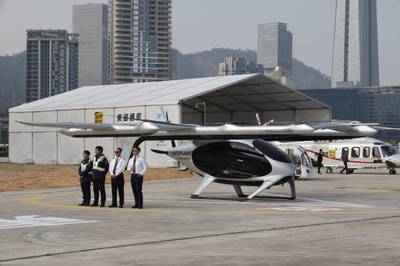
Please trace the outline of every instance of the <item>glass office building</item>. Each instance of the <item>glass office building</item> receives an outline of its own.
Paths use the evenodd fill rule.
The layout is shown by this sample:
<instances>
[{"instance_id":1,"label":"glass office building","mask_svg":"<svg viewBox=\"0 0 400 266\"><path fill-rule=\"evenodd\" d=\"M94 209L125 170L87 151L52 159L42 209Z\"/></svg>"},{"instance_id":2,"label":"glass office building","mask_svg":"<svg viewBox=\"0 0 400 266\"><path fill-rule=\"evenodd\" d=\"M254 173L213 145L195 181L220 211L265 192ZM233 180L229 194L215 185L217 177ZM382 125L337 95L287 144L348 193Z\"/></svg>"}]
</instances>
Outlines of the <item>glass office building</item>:
<instances>
[{"instance_id":1,"label":"glass office building","mask_svg":"<svg viewBox=\"0 0 400 266\"><path fill-rule=\"evenodd\" d=\"M257 64L263 65L267 73L268 72L273 72L276 67L280 67L284 69L285 73L290 75L292 70L292 41L293 37L291 32L287 30L287 23L276 22L274 23L266 23L258 25L257 46Z\"/></svg>"},{"instance_id":2,"label":"glass office building","mask_svg":"<svg viewBox=\"0 0 400 266\"><path fill-rule=\"evenodd\" d=\"M332 87L373 86L379 85L379 70L378 47L377 18L377 5L376 0L336 0L336 12L332 72Z\"/></svg>"}]
</instances>

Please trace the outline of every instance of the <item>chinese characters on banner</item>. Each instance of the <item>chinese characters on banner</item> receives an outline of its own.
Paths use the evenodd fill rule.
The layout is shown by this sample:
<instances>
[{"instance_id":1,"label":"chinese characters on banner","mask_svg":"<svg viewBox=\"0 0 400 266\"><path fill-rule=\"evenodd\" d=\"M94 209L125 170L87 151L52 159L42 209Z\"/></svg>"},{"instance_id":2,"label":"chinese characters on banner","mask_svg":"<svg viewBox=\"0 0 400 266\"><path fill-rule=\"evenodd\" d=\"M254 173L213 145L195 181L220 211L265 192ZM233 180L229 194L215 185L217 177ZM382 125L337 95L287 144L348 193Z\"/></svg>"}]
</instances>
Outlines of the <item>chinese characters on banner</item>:
<instances>
[{"instance_id":1,"label":"chinese characters on banner","mask_svg":"<svg viewBox=\"0 0 400 266\"><path fill-rule=\"evenodd\" d=\"M142 119L142 113L126 113L122 114L117 114L117 122L126 122L131 121L138 120Z\"/></svg>"}]
</instances>

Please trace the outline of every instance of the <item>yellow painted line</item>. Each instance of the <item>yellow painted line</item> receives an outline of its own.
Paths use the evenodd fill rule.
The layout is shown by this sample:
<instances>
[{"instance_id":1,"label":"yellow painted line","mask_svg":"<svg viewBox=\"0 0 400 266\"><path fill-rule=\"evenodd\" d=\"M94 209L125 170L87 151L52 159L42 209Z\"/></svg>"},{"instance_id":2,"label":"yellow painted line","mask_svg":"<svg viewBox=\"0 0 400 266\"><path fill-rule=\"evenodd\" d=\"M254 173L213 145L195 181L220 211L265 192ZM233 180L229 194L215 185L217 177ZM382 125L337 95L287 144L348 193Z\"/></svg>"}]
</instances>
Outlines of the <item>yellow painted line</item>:
<instances>
[{"instance_id":1,"label":"yellow painted line","mask_svg":"<svg viewBox=\"0 0 400 266\"><path fill-rule=\"evenodd\" d=\"M378 187L374 188L367 188L366 190L370 191L379 192L400 192L400 188L390 187Z\"/></svg>"},{"instance_id":2,"label":"yellow painted line","mask_svg":"<svg viewBox=\"0 0 400 266\"><path fill-rule=\"evenodd\" d=\"M117 208L113 208L85 207L63 204L47 203L42 201L43 197L28 197L20 200L22 204L59 209L66 209L76 211L121 212L129 212L135 213L139 212L146 213L170 213L183 214L222 215L243 216L245 215L262 216L336 216L371 215L375 215L379 214L386 215L400 215L400 210L363 210L359 211L355 210L337 211L333 210L329 211L290 211L268 210L243 210L233 211L227 210L225 211L221 210L209 211L180 209L166 208L150 208L139 210L132 210L129 206L123 209Z\"/></svg>"}]
</instances>

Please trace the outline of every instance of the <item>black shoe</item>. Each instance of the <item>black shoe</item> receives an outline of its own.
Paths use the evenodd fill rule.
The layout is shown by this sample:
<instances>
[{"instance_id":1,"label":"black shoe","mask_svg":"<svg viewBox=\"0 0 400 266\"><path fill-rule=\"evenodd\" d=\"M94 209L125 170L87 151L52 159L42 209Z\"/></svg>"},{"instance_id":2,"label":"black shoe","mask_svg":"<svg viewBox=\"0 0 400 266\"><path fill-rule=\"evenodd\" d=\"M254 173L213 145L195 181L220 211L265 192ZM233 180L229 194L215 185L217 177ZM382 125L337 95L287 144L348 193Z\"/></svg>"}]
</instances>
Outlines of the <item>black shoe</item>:
<instances>
[{"instance_id":1,"label":"black shoe","mask_svg":"<svg viewBox=\"0 0 400 266\"><path fill-rule=\"evenodd\" d=\"M100 207L105 207L105 203L101 203Z\"/></svg>"},{"instance_id":2,"label":"black shoe","mask_svg":"<svg viewBox=\"0 0 400 266\"><path fill-rule=\"evenodd\" d=\"M119 208L123 208L123 205L119 205Z\"/></svg>"},{"instance_id":3,"label":"black shoe","mask_svg":"<svg viewBox=\"0 0 400 266\"><path fill-rule=\"evenodd\" d=\"M137 207L139 206L135 205L130 208L139 208Z\"/></svg>"},{"instance_id":4,"label":"black shoe","mask_svg":"<svg viewBox=\"0 0 400 266\"><path fill-rule=\"evenodd\" d=\"M79 204L77 205L79 206L85 206L87 204L83 202Z\"/></svg>"},{"instance_id":5,"label":"black shoe","mask_svg":"<svg viewBox=\"0 0 400 266\"><path fill-rule=\"evenodd\" d=\"M143 206L141 206L137 208L142 209L143 209Z\"/></svg>"},{"instance_id":6,"label":"black shoe","mask_svg":"<svg viewBox=\"0 0 400 266\"><path fill-rule=\"evenodd\" d=\"M110 208L116 208L118 206L113 204L108 206Z\"/></svg>"},{"instance_id":7,"label":"black shoe","mask_svg":"<svg viewBox=\"0 0 400 266\"><path fill-rule=\"evenodd\" d=\"M98 207L98 203L94 203L89 206L93 207Z\"/></svg>"}]
</instances>

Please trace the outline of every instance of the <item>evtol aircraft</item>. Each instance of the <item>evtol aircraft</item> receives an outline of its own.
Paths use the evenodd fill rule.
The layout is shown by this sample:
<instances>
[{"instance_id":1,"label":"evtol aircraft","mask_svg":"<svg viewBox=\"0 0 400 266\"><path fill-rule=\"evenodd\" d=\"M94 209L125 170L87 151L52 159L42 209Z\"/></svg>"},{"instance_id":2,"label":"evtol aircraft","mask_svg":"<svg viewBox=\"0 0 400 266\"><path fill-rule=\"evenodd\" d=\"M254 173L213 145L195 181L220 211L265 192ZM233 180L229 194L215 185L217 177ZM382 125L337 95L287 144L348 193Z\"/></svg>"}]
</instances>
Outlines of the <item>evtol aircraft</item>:
<instances>
[{"instance_id":1,"label":"evtol aircraft","mask_svg":"<svg viewBox=\"0 0 400 266\"><path fill-rule=\"evenodd\" d=\"M294 177L295 168L288 155L272 143L276 141L295 141L318 140L343 139L367 136L371 136L377 133L376 129L368 124L340 122L328 123L277 125L242 126L231 124L225 124L217 126L203 126L191 124L181 124L148 120L137 120L129 124L109 124L65 123L45 123L16 121L27 126L59 128L61 133L72 137L139 137L133 145L137 145L147 140L171 140L173 145L169 150L153 150L154 152L164 154L176 160L187 167L202 178L202 182L192 194L191 198L199 198L202 191L213 182L232 185L241 200L250 200L261 192L274 186L288 183L291 191L290 199L296 199L296 193ZM241 186L257 186L256 190L248 196L243 193ZM187 140L191 142L178 146L173 144L177 140Z\"/></svg>"}]
</instances>

